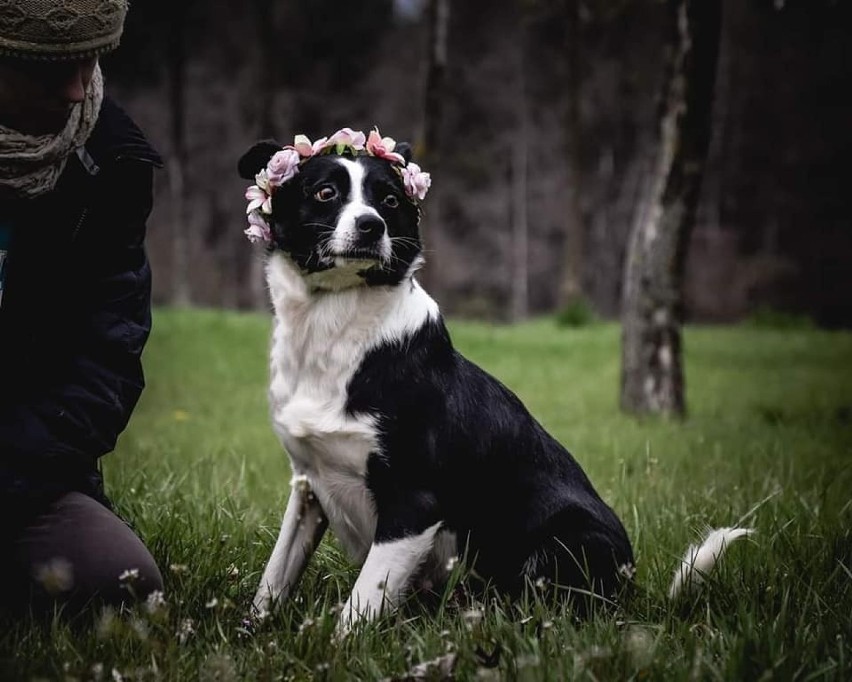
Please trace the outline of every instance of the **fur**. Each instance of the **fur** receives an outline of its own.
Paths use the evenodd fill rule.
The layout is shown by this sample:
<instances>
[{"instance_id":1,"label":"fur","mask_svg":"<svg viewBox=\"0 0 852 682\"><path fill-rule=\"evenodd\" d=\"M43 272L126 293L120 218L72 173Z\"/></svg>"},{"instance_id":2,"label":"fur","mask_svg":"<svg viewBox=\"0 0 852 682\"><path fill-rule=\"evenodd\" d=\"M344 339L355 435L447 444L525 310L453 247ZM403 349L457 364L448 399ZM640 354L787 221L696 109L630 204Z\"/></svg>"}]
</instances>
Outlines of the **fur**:
<instances>
[{"instance_id":1,"label":"fur","mask_svg":"<svg viewBox=\"0 0 852 682\"><path fill-rule=\"evenodd\" d=\"M681 594L704 582L705 578L709 576L728 547L739 538L748 536L754 533L754 529L733 527L725 527L708 531L703 541L698 545L690 545L675 572L674 577L669 589L669 597L674 600Z\"/></svg>"},{"instance_id":2,"label":"fur","mask_svg":"<svg viewBox=\"0 0 852 682\"><path fill-rule=\"evenodd\" d=\"M419 232L419 207L408 198L398 174L389 162L371 157L322 156L305 162L296 177L277 190L273 200L272 243L266 273L275 316L270 365L270 403L273 426L290 457L295 482L277 541L253 604L261 615L291 592L327 526L333 531L354 562L364 566L341 616L341 628L395 606L406 591L444 581L454 557L466 550L479 575L511 593L522 589L528 580L542 579L606 598L616 595L625 577L619 568L633 563L632 549L621 522L600 497L571 454L543 429L511 391L455 351L437 305L413 277L422 260ZM248 176L263 167L276 146L261 143L241 160L241 171Z\"/></svg>"}]
</instances>

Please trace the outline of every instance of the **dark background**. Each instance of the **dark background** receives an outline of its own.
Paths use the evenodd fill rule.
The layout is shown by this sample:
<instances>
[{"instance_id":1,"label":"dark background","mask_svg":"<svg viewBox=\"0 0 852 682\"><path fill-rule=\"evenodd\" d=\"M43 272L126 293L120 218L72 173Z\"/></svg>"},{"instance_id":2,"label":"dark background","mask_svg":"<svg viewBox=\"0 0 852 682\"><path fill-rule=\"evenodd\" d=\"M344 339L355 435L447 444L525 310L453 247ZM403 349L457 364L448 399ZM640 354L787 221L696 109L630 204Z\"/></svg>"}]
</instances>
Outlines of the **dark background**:
<instances>
[{"instance_id":1,"label":"dark background","mask_svg":"<svg viewBox=\"0 0 852 682\"><path fill-rule=\"evenodd\" d=\"M447 56L437 120L425 106L432 37L428 0L181 1L144 0L132 4L121 49L104 60L108 89L129 111L168 161L157 180L156 206L148 232L157 302L246 308L266 306L260 255L244 238L244 182L235 175L236 159L258 138L272 136L287 144L295 134L328 135L344 125L365 131L377 124L384 134L416 143L426 170L433 173L433 192L425 203L424 234L429 265L423 275L429 289L448 313L507 321L564 307L564 280L574 278L581 298L605 318L618 315L624 254L631 225L641 211L653 165L654 136L664 72L667 22L664 4L656 0L471 0L448 2ZM852 327L852 28L850 3L842 0L724 0L712 139L697 220L691 239L685 281L688 318L693 321L736 321L769 311L804 316L826 327ZM436 125L438 143L425 148L424 129Z\"/></svg>"}]
</instances>

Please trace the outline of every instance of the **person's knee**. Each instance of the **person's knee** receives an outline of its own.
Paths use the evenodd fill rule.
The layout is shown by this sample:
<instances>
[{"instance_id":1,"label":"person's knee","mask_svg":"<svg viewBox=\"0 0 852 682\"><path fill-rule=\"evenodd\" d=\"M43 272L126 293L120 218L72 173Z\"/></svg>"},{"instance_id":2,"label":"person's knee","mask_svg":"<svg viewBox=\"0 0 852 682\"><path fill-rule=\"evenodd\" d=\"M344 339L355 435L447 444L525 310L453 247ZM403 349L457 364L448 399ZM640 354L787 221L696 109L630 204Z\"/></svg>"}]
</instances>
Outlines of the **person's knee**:
<instances>
[{"instance_id":1,"label":"person's knee","mask_svg":"<svg viewBox=\"0 0 852 682\"><path fill-rule=\"evenodd\" d=\"M76 612L91 604L121 605L144 599L154 591L163 590L163 579L154 559L143 543L123 521L97 502L83 495L72 493L58 500L29 528L16 544L17 560L29 575L32 588L30 604L38 610L43 605L64 604L66 609Z\"/></svg>"},{"instance_id":2,"label":"person's knee","mask_svg":"<svg viewBox=\"0 0 852 682\"><path fill-rule=\"evenodd\" d=\"M82 567L79 581L75 591L74 601L94 601L113 606L118 606L146 599L152 592L164 590L162 575L150 554L142 546L117 552L114 556L104 557L102 561Z\"/></svg>"}]
</instances>

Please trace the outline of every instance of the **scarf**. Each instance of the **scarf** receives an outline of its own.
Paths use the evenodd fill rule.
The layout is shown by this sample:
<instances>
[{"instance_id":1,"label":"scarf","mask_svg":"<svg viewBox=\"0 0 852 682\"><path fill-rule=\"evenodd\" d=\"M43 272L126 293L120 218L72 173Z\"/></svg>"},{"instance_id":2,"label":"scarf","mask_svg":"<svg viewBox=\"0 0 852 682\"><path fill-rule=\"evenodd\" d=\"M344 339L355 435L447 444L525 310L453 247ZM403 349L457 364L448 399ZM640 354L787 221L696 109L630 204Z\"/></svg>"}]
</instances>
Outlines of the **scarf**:
<instances>
[{"instance_id":1,"label":"scarf","mask_svg":"<svg viewBox=\"0 0 852 682\"><path fill-rule=\"evenodd\" d=\"M19 198L30 199L53 190L70 155L87 141L96 123L103 99L103 79L100 66L97 65L83 102L73 105L65 129L54 135L30 136L0 125L0 195L9 191Z\"/></svg>"}]
</instances>

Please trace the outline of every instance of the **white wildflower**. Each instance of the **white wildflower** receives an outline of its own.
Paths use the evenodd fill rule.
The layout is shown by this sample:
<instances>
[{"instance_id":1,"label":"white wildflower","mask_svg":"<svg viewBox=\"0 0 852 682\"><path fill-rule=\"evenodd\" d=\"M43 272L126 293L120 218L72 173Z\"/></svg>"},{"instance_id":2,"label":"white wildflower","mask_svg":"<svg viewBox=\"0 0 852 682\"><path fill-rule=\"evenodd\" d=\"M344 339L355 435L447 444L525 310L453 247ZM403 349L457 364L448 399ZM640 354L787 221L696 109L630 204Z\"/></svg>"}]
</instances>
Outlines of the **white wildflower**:
<instances>
[{"instance_id":1,"label":"white wildflower","mask_svg":"<svg viewBox=\"0 0 852 682\"><path fill-rule=\"evenodd\" d=\"M118 577L119 581L124 583L137 581L139 577L139 570L134 568L124 570Z\"/></svg>"},{"instance_id":2,"label":"white wildflower","mask_svg":"<svg viewBox=\"0 0 852 682\"><path fill-rule=\"evenodd\" d=\"M130 622L130 627L131 629L139 639L144 641L148 639L149 634L148 625L144 620L134 617Z\"/></svg>"},{"instance_id":3,"label":"white wildflower","mask_svg":"<svg viewBox=\"0 0 852 682\"><path fill-rule=\"evenodd\" d=\"M184 618L181 622L177 631L176 635L180 644L184 644L195 632L194 621L190 618Z\"/></svg>"},{"instance_id":4,"label":"white wildflower","mask_svg":"<svg viewBox=\"0 0 852 682\"><path fill-rule=\"evenodd\" d=\"M462 617L468 627L471 628L480 623L484 616L483 610L474 608L475 609L468 609L462 613Z\"/></svg>"},{"instance_id":5,"label":"white wildflower","mask_svg":"<svg viewBox=\"0 0 852 682\"><path fill-rule=\"evenodd\" d=\"M48 594L55 595L70 591L74 585L73 572L73 568L70 562L61 557L55 557L36 567L35 572L35 578L42 586Z\"/></svg>"},{"instance_id":6,"label":"white wildflower","mask_svg":"<svg viewBox=\"0 0 852 682\"><path fill-rule=\"evenodd\" d=\"M159 590L155 590L149 594L145 601L144 607L148 614L155 614L162 610L167 604L163 592Z\"/></svg>"},{"instance_id":7,"label":"white wildflower","mask_svg":"<svg viewBox=\"0 0 852 682\"><path fill-rule=\"evenodd\" d=\"M102 610L97 619L95 627L96 636L100 639L105 639L111 636L115 633L116 625L117 621L115 612L113 608L108 606Z\"/></svg>"},{"instance_id":8,"label":"white wildflower","mask_svg":"<svg viewBox=\"0 0 852 682\"><path fill-rule=\"evenodd\" d=\"M656 645L655 636L646 628L635 626L631 626L624 635L624 646L634 664L638 668L645 668L652 662Z\"/></svg>"},{"instance_id":9,"label":"white wildflower","mask_svg":"<svg viewBox=\"0 0 852 682\"><path fill-rule=\"evenodd\" d=\"M628 562L620 565L617 570L620 575L628 580L633 579L636 573L636 568L633 563Z\"/></svg>"}]
</instances>

